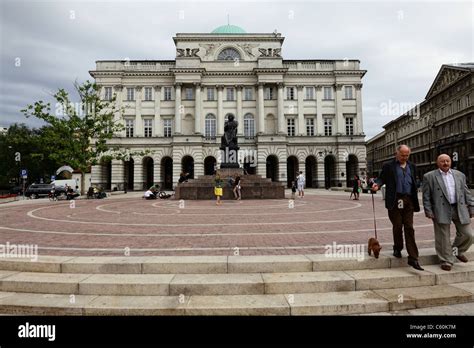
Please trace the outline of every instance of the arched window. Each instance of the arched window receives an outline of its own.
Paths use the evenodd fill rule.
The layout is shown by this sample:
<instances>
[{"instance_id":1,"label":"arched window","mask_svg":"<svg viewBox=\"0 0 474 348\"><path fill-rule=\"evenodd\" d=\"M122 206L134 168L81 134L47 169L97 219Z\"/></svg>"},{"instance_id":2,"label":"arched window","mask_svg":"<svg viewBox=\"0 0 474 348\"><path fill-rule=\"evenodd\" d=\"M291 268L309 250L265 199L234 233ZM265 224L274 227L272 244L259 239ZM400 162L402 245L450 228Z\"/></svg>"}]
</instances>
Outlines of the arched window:
<instances>
[{"instance_id":1,"label":"arched window","mask_svg":"<svg viewBox=\"0 0 474 348\"><path fill-rule=\"evenodd\" d=\"M238 51L236 49L232 48L226 48L220 52L218 56L218 60L240 60L240 55Z\"/></svg>"},{"instance_id":2,"label":"arched window","mask_svg":"<svg viewBox=\"0 0 474 348\"><path fill-rule=\"evenodd\" d=\"M244 137L247 139L253 139L255 136L255 123L254 116L251 114L249 113L244 116Z\"/></svg>"},{"instance_id":3,"label":"arched window","mask_svg":"<svg viewBox=\"0 0 474 348\"><path fill-rule=\"evenodd\" d=\"M215 115L211 114L207 114L205 118L205 135L206 139L211 140L216 138L216 119Z\"/></svg>"}]
</instances>

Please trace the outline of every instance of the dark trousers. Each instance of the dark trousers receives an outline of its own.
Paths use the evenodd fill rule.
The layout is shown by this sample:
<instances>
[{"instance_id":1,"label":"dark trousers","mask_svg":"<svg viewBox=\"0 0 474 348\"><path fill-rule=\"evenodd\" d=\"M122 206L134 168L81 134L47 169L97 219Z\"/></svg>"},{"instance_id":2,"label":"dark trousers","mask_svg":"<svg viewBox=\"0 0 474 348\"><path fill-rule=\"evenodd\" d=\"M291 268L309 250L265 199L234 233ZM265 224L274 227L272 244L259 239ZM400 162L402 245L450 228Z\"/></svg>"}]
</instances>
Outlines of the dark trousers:
<instances>
[{"instance_id":1,"label":"dark trousers","mask_svg":"<svg viewBox=\"0 0 474 348\"><path fill-rule=\"evenodd\" d=\"M393 226L393 230L394 250L403 250L403 232L405 236L406 247L408 254L408 260L418 260L418 249L415 240L415 232L413 226L414 207L410 196L405 196L397 195L397 203L394 209L388 210L389 218Z\"/></svg>"}]
</instances>

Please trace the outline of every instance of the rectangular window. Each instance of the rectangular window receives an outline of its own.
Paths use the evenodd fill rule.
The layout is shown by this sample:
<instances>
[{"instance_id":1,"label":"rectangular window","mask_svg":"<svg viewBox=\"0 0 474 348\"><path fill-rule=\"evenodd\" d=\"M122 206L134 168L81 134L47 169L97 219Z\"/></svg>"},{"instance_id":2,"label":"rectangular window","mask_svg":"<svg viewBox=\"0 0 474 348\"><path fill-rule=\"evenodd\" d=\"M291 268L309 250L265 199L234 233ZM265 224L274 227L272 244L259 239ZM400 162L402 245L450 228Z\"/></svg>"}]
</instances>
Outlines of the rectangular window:
<instances>
[{"instance_id":1,"label":"rectangular window","mask_svg":"<svg viewBox=\"0 0 474 348\"><path fill-rule=\"evenodd\" d=\"M129 101L133 101L135 100L134 93L134 88L127 88L127 100Z\"/></svg>"},{"instance_id":2,"label":"rectangular window","mask_svg":"<svg viewBox=\"0 0 474 348\"><path fill-rule=\"evenodd\" d=\"M255 136L255 122L253 117L244 117L244 137L247 139L253 139Z\"/></svg>"},{"instance_id":3,"label":"rectangular window","mask_svg":"<svg viewBox=\"0 0 474 348\"><path fill-rule=\"evenodd\" d=\"M164 137L171 137L172 135L172 119L165 119L163 120L164 128L164 133L163 131Z\"/></svg>"},{"instance_id":4,"label":"rectangular window","mask_svg":"<svg viewBox=\"0 0 474 348\"><path fill-rule=\"evenodd\" d=\"M306 121L306 125L307 135L310 136L314 136L314 118L307 118Z\"/></svg>"},{"instance_id":5,"label":"rectangular window","mask_svg":"<svg viewBox=\"0 0 474 348\"><path fill-rule=\"evenodd\" d=\"M145 90L144 100L147 101L152 101L152 88L150 87L146 87Z\"/></svg>"},{"instance_id":6,"label":"rectangular window","mask_svg":"<svg viewBox=\"0 0 474 348\"><path fill-rule=\"evenodd\" d=\"M306 99L309 100L313 100L314 98L314 87L306 87Z\"/></svg>"},{"instance_id":7,"label":"rectangular window","mask_svg":"<svg viewBox=\"0 0 474 348\"><path fill-rule=\"evenodd\" d=\"M207 88L207 100L210 101L214 101L215 99L215 89L213 88Z\"/></svg>"},{"instance_id":8,"label":"rectangular window","mask_svg":"<svg viewBox=\"0 0 474 348\"><path fill-rule=\"evenodd\" d=\"M105 94L104 98L107 102L108 101L112 100L112 87L105 87Z\"/></svg>"},{"instance_id":9,"label":"rectangular window","mask_svg":"<svg viewBox=\"0 0 474 348\"><path fill-rule=\"evenodd\" d=\"M288 136L295 136L295 120L294 118L290 118L288 119L287 120L287 128Z\"/></svg>"},{"instance_id":10,"label":"rectangular window","mask_svg":"<svg viewBox=\"0 0 474 348\"><path fill-rule=\"evenodd\" d=\"M332 136L332 118L324 118L324 130L325 136Z\"/></svg>"},{"instance_id":11,"label":"rectangular window","mask_svg":"<svg viewBox=\"0 0 474 348\"><path fill-rule=\"evenodd\" d=\"M345 86L344 90L345 92L345 99L353 99L353 90L352 86Z\"/></svg>"},{"instance_id":12,"label":"rectangular window","mask_svg":"<svg viewBox=\"0 0 474 348\"><path fill-rule=\"evenodd\" d=\"M144 136L147 137L152 137L152 126L153 120L151 119L144 119Z\"/></svg>"},{"instance_id":13,"label":"rectangular window","mask_svg":"<svg viewBox=\"0 0 474 348\"><path fill-rule=\"evenodd\" d=\"M470 96L469 94L465 96L465 107L469 107L471 105L470 100Z\"/></svg>"},{"instance_id":14,"label":"rectangular window","mask_svg":"<svg viewBox=\"0 0 474 348\"><path fill-rule=\"evenodd\" d=\"M164 99L165 101L169 101L172 100L171 97L171 87L164 87Z\"/></svg>"},{"instance_id":15,"label":"rectangular window","mask_svg":"<svg viewBox=\"0 0 474 348\"><path fill-rule=\"evenodd\" d=\"M354 133L354 117L346 117L345 120L346 131L346 135L353 135Z\"/></svg>"},{"instance_id":16,"label":"rectangular window","mask_svg":"<svg viewBox=\"0 0 474 348\"><path fill-rule=\"evenodd\" d=\"M272 87L266 87L265 90L265 99L268 100L273 100L274 98L273 99L274 94L273 89Z\"/></svg>"},{"instance_id":17,"label":"rectangular window","mask_svg":"<svg viewBox=\"0 0 474 348\"><path fill-rule=\"evenodd\" d=\"M458 120L458 131L459 133L463 133L464 132L463 121L464 120Z\"/></svg>"},{"instance_id":18,"label":"rectangular window","mask_svg":"<svg viewBox=\"0 0 474 348\"><path fill-rule=\"evenodd\" d=\"M205 122L205 136L207 140L212 140L216 138L216 118L214 117L206 117Z\"/></svg>"},{"instance_id":19,"label":"rectangular window","mask_svg":"<svg viewBox=\"0 0 474 348\"><path fill-rule=\"evenodd\" d=\"M287 100L295 100L295 91L294 87L287 87Z\"/></svg>"},{"instance_id":20,"label":"rectangular window","mask_svg":"<svg viewBox=\"0 0 474 348\"><path fill-rule=\"evenodd\" d=\"M234 101L235 97L234 99L234 88L228 88L226 89L227 95L227 101Z\"/></svg>"},{"instance_id":21,"label":"rectangular window","mask_svg":"<svg viewBox=\"0 0 474 348\"><path fill-rule=\"evenodd\" d=\"M460 111L461 109L461 99L458 99L457 102L457 110L455 111Z\"/></svg>"},{"instance_id":22,"label":"rectangular window","mask_svg":"<svg viewBox=\"0 0 474 348\"><path fill-rule=\"evenodd\" d=\"M331 87L325 87L323 88L324 92L324 100L332 100L333 98L333 88Z\"/></svg>"},{"instance_id":23,"label":"rectangular window","mask_svg":"<svg viewBox=\"0 0 474 348\"><path fill-rule=\"evenodd\" d=\"M185 100L192 100L194 99L193 92L193 88L187 87L189 88L185 88Z\"/></svg>"},{"instance_id":24,"label":"rectangular window","mask_svg":"<svg viewBox=\"0 0 474 348\"><path fill-rule=\"evenodd\" d=\"M134 135L134 119L126 119L125 121L125 125L126 137L129 138L133 137Z\"/></svg>"},{"instance_id":25,"label":"rectangular window","mask_svg":"<svg viewBox=\"0 0 474 348\"><path fill-rule=\"evenodd\" d=\"M249 87L246 87L244 90L244 100L250 101L248 100L253 100L253 89Z\"/></svg>"}]
</instances>

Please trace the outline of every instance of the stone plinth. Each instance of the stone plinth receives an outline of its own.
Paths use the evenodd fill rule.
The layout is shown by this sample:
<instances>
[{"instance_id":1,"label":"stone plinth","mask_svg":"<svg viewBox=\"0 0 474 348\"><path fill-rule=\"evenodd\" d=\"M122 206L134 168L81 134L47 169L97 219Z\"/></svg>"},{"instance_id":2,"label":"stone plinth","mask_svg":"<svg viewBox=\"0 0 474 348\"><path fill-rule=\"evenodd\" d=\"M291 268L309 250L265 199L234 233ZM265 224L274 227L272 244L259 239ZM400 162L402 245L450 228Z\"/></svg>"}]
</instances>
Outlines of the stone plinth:
<instances>
[{"instance_id":1,"label":"stone plinth","mask_svg":"<svg viewBox=\"0 0 474 348\"><path fill-rule=\"evenodd\" d=\"M258 175L242 175L242 169L236 168L223 168L219 170L223 184L223 194L222 199L234 199L233 188L229 182L229 177L238 174L241 178L241 187L242 199L281 199L285 198L285 191L284 183L277 182L273 182L268 178L263 178ZM204 200L215 199L214 192L214 181L215 177L210 175L204 175L180 184L176 187L175 194L176 199Z\"/></svg>"}]
</instances>

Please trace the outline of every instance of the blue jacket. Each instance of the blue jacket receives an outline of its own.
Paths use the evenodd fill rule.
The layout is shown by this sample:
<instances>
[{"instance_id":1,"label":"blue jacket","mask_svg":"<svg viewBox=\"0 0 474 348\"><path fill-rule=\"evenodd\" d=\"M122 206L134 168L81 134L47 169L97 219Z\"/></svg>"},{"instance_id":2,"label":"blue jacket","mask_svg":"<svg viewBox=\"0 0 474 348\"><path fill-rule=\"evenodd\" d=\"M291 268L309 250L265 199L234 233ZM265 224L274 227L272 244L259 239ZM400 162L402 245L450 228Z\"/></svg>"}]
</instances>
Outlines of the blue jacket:
<instances>
[{"instance_id":1,"label":"blue jacket","mask_svg":"<svg viewBox=\"0 0 474 348\"><path fill-rule=\"evenodd\" d=\"M396 167L397 163L395 159L389 162L388 162L383 165L382 172L379 177L375 180L376 184L380 187L385 184L386 186L385 200L385 204L386 208L390 210L394 209L397 205L396 190ZM417 191L416 182L416 166L412 163L408 161L407 164L410 168L410 174L412 178L413 185L411 191L411 196L414 207L414 212L419 212L420 208Z\"/></svg>"}]
</instances>

